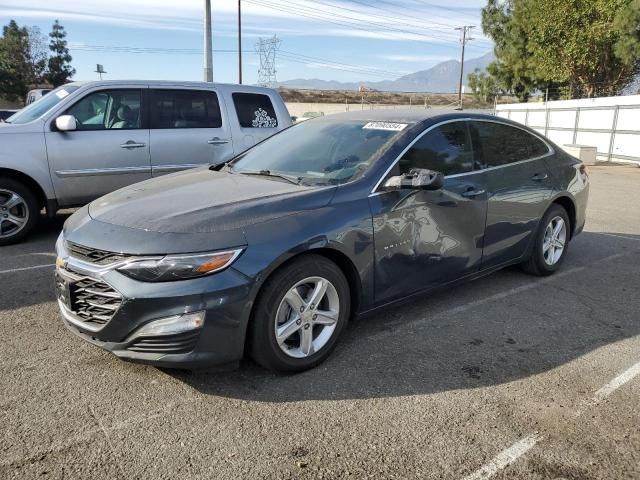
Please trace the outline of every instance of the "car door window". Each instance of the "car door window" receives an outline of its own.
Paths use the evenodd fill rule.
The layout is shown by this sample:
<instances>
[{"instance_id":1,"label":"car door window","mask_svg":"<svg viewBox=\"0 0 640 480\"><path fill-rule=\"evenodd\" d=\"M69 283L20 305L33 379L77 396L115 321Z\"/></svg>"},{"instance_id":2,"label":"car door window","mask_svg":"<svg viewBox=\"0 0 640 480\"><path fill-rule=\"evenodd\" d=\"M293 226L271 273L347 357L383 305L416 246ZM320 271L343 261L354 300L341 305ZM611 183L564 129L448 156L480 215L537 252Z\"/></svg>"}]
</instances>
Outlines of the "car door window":
<instances>
[{"instance_id":1,"label":"car door window","mask_svg":"<svg viewBox=\"0 0 640 480\"><path fill-rule=\"evenodd\" d=\"M443 124L433 129L420 138L403 156L399 162L399 174L407 173L413 169L427 169L440 172L446 176L470 172L473 170L473 154L466 124L462 121Z\"/></svg>"},{"instance_id":2,"label":"car door window","mask_svg":"<svg viewBox=\"0 0 640 480\"><path fill-rule=\"evenodd\" d=\"M278 122L274 107L268 95L248 93L233 93L232 97L240 126L244 128L274 128L278 126Z\"/></svg>"},{"instance_id":3,"label":"car door window","mask_svg":"<svg viewBox=\"0 0 640 480\"><path fill-rule=\"evenodd\" d=\"M474 146L474 151L477 162L487 168L501 166L546 155L549 151L549 147L540 139L522 129L501 123L485 121L473 121L469 124Z\"/></svg>"},{"instance_id":4,"label":"car door window","mask_svg":"<svg viewBox=\"0 0 640 480\"><path fill-rule=\"evenodd\" d=\"M151 125L152 129L206 128L221 128L222 120L218 97L215 92L203 90L153 90Z\"/></svg>"},{"instance_id":5,"label":"car door window","mask_svg":"<svg viewBox=\"0 0 640 480\"><path fill-rule=\"evenodd\" d=\"M66 113L75 117L77 124L77 130L133 129L141 129L141 90L104 90L89 94L69 108Z\"/></svg>"}]
</instances>

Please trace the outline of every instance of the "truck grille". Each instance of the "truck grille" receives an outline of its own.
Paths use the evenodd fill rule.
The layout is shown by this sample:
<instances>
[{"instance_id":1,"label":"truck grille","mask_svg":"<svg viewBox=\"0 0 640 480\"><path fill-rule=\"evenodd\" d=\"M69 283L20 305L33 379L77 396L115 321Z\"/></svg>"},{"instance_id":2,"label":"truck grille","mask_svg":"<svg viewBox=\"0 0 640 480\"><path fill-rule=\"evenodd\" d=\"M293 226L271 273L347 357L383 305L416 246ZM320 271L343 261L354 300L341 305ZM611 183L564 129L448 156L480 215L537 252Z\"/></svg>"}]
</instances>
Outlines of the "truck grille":
<instances>
[{"instance_id":1,"label":"truck grille","mask_svg":"<svg viewBox=\"0 0 640 480\"><path fill-rule=\"evenodd\" d=\"M62 272L56 272L56 288L58 292L58 297L76 317L95 329L100 328L112 319L122 303L122 296L108 284L101 280L85 276L66 269Z\"/></svg>"},{"instance_id":2,"label":"truck grille","mask_svg":"<svg viewBox=\"0 0 640 480\"><path fill-rule=\"evenodd\" d=\"M72 256L81 260L100 265L108 265L127 258L127 255L101 250L83 246L67 241L66 244L67 249Z\"/></svg>"}]
</instances>

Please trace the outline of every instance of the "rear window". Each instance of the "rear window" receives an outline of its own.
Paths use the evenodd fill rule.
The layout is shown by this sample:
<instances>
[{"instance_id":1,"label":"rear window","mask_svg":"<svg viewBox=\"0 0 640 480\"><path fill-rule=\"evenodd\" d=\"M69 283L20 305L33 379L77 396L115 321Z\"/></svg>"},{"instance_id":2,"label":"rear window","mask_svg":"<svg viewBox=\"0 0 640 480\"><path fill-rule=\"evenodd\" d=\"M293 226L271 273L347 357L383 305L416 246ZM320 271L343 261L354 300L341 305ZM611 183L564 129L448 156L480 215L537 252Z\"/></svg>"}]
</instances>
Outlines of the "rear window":
<instances>
[{"instance_id":1,"label":"rear window","mask_svg":"<svg viewBox=\"0 0 640 480\"><path fill-rule=\"evenodd\" d=\"M218 98L215 92L194 90L153 90L151 128L158 129L201 128L220 128L222 124L221 115Z\"/></svg>"},{"instance_id":2,"label":"rear window","mask_svg":"<svg viewBox=\"0 0 640 480\"><path fill-rule=\"evenodd\" d=\"M491 122L473 121L469 123L474 146L474 155L477 162L487 167L492 167L505 165L542 156L549 153L549 149L543 141L522 129L501 123Z\"/></svg>"},{"instance_id":3,"label":"rear window","mask_svg":"<svg viewBox=\"0 0 640 480\"><path fill-rule=\"evenodd\" d=\"M232 96L238 119L241 127L246 128L274 128L278 126L278 120L272 102L268 95L248 93L233 93Z\"/></svg>"}]
</instances>

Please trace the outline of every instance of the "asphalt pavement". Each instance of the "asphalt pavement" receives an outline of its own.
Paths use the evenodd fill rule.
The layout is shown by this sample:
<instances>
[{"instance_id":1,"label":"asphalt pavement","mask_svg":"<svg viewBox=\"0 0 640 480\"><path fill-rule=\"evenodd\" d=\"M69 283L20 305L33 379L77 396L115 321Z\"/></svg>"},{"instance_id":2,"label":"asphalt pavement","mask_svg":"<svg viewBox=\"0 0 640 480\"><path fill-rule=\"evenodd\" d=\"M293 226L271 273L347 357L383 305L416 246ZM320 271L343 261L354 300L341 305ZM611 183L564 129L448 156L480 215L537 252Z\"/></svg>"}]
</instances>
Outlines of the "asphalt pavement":
<instances>
[{"instance_id":1,"label":"asphalt pavement","mask_svg":"<svg viewBox=\"0 0 640 480\"><path fill-rule=\"evenodd\" d=\"M53 289L53 247L65 216L47 222L27 243L0 248L0 478L157 478L214 479L305 478L580 479L640 479L640 168L633 166L591 166L592 183L586 230L571 243L564 266L552 277L539 279L514 268L353 322L332 357L318 368L298 375L275 375L247 361L230 373L169 371L124 362L68 333L59 318Z\"/></svg>"}]
</instances>

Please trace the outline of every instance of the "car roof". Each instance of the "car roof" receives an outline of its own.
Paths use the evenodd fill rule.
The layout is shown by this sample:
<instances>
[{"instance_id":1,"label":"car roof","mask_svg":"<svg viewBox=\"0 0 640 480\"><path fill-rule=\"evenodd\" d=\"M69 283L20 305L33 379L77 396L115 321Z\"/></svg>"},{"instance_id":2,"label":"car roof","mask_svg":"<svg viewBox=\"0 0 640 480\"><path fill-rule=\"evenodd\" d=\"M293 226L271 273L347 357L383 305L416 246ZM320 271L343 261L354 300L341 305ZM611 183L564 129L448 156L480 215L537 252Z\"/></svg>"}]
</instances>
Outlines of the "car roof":
<instances>
[{"instance_id":1,"label":"car roof","mask_svg":"<svg viewBox=\"0 0 640 480\"><path fill-rule=\"evenodd\" d=\"M469 110L463 111L441 108L435 108L431 109L388 109L362 110L350 112L338 113L323 117L324 119L347 120L376 121L380 121L404 123L417 123L429 120L477 118L495 119L496 117L486 111Z\"/></svg>"},{"instance_id":2,"label":"car roof","mask_svg":"<svg viewBox=\"0 0 640 480\"><path fill-rule=\"evenodd\" d=\"M66 84L80 87L87 86L109 86L130 85L151 86L155 87L162 86L182 86L206 88L221 87L231 87L235 89L239 89L255 91L273 91L273 89L264 87L227 83L215 83L200 81L145 80L97 80L93 81L76 81Z\"/></svg>"}]
</instances>

